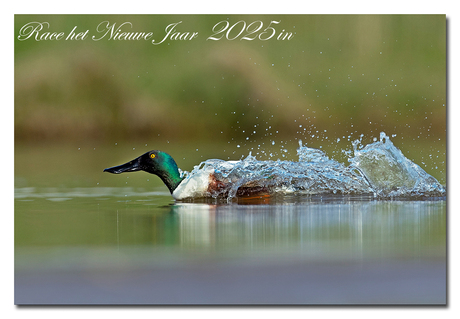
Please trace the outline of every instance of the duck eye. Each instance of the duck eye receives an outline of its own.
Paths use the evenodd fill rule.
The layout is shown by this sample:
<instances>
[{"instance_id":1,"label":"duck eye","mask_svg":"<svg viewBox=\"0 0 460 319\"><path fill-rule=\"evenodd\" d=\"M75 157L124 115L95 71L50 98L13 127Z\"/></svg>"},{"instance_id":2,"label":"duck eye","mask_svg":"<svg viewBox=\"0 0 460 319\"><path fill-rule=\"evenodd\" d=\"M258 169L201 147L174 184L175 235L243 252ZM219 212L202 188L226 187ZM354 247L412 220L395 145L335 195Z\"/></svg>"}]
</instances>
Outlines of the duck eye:
<instances>
[{"instance_id":1,"label":"duck eye","mask_svg":"<svg viewBox=\"0 0 460 319\"><path fill-rule=\"evenodd\" d=\"M151 154L150 156L152 159L155 158L155 154Z\"/></svg>"}]
</instances>

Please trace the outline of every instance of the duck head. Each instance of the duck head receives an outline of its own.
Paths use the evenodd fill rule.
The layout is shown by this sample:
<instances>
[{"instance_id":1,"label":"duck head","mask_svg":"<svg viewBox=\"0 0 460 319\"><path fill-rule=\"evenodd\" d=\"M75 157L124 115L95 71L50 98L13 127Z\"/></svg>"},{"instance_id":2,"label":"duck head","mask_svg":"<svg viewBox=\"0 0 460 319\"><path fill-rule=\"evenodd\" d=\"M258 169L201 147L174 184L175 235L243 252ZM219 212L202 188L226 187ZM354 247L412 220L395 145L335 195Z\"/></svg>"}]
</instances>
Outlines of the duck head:
<instances>
[{"instance_id":1,"label":"duck head","mask_svg":"<svg viewBox=\"0 0 460 319\"><path fill-rule=\"evenodd\" d=\"M152 150L124 164L104 169L104 172L107 172L117 174L128 172L143 171L159 176L168 188L172 194L182 180L176 163L170 155L164 152L156 150Z\"/></svg>"}]
</instances>

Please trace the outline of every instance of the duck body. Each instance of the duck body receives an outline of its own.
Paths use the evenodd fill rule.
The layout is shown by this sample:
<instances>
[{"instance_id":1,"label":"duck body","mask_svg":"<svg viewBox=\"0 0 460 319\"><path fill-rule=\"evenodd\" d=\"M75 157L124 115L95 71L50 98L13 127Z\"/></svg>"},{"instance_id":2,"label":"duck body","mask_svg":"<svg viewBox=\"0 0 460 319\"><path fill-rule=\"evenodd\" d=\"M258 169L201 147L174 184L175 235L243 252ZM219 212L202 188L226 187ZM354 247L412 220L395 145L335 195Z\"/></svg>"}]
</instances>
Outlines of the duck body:
<instances>
[{"instance_id":1,"label":"duck body","mask_svg":"<svg viewBox=\"0 0 460 319\"><path fill-rule=\"evenodd\" d=\"M211 186L214 179L214 169L208 169L199 171L195 174L188 177L184 178L174 191L171 193L174 199L179 200L188 198L207 197L205 196L213 190Z\"/></svg>"}]
</instances>

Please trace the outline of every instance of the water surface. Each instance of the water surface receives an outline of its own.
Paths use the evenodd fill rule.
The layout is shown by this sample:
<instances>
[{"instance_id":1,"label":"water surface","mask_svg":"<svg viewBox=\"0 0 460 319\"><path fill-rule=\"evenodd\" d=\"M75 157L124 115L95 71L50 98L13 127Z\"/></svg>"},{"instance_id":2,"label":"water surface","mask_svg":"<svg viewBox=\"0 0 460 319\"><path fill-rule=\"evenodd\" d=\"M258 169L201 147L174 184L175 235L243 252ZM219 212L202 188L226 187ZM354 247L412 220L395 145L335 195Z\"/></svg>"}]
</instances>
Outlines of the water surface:
<instances>
[{"instance_id":1,"label":"water surface","mask_svg":"<svg viewBox=\"0 0 460 319\"><path fill-rule=\"evenodd\" d=\"M174 203L163 187L149 191L130 187L82 188L57 189L16 187L15 200L15 304L113 304L369 304L444 304L446 300L446 245L445 236L446 204L444 200L430 199L420 201L376 200L372 197L292 195L254 199L241 199L232 203Z\"/></svg>"},{"instance_id":2,"label":"water surface","mask_svg":"<svg viewBox=\"0 0 460 319\"><path fill-rule=\"evenodd\" d=\"M16 145L15 157L15 304L446 304L446 198L429 196L376 196L372 193L365 195L296 192L251 198L234 198L230 201L210 198L192 202L175 202L158 177L141 172L117 176L102 173L102 168L127 161L151 149L150 145L120 142L117 146L79 145ZM164 144L153 147L176 154L175 159L183 170L193 171L193 166L208 158L227 158L216 153L221 147L200 148L200 153L179 145ZM385 189L381 174L376 174L375 183ZM315 155L315 150L305 149L301 155ZM438 171L429 171L440 180L444 180ZM363 153L362 167L370 167Z\"/></svg>"}]
</instances>

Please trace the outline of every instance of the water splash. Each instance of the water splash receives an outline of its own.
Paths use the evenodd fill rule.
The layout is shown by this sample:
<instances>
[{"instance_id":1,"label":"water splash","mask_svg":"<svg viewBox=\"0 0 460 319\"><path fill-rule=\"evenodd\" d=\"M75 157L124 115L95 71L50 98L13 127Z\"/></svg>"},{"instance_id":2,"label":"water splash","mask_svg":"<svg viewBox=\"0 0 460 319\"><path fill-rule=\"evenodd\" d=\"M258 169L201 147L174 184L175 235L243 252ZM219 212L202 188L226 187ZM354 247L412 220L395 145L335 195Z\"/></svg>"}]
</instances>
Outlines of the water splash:
<instances>
[{"instance_id":1,"label":"water splash","mask_svg":"<svg viewBox=\"0 0 460 319\"><path fill-rule=\"evenodd\" d=\"M354 167L358 169L371 186L375 195L382 197L419 196L446 196L446 189L433 177L427 173L420 167L405 157L399 149L395 147L389 138L383 131L380 135L380 141L375 142L359 149L360 143L354 143L354 157L349 160L351 164L350 167Z\"/></svg>"},{"instance_id":2,"label":"water splash","mask_svg":"<svg viewBox=\"0 0 460 319\"><path fill-rule=\"evenodd\" d=\"M214 172L217 187L209 187L205 194L199 194L206 197L226 197L230 199L234 197L243 196L255 190L275 194L299 193L303 194L320 195L334 194L345 195L372 195L379 198L426 196L433 197L445 196L446 192L444 187L433 177L428 174L421 168L406 158L400 150L396 148L385 133L381 133L380 140L363 147L360 140L353 142L354 156L349 159L350 165L346 166L330 158L321 150L305 147L300 140L297 152L299 162L275 160L260 161L250 154L244 159L239 161L208 160L195 167L191 173L183 172L187 180L199 176L208 175L203 173Z\"/></svg>"}]
</instances>

